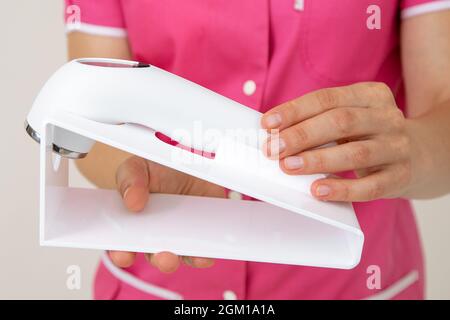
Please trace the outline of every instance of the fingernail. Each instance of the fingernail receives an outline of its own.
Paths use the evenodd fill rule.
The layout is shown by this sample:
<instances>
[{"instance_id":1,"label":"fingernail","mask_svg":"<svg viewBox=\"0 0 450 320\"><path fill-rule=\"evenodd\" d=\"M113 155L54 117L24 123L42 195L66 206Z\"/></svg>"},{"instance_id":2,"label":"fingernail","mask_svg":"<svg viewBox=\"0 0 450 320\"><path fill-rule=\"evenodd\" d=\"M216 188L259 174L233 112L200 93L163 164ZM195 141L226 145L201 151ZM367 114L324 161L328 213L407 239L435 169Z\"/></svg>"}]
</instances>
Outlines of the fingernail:
<instances>
[{"instance_id":1,"label":"fingernail","mask_svg":"<svg viewBox=\"0 0 450 320\"><path fill-rule=\"evenodd\" d=\"M151 253L145 253L144 256L146 261L151 264L152 263L151 259L152 255Z\"/></svg>"},{"instance_id":2,"label":"fingernail","mask_svg":"<svg viewBox=\"0 0 450 320\"><path fill-rule=\"evenodd\" d=\"M304 161L302 157L298 156L292 156L284 159L284 163L286 168L289 169L299 169L303 168L304 164Z\"/></svg>"},{"instance_id":3,"label":"fingernail","mask_svg":"<svg viewBox=\"0 0 450 320\"><path fill-rule=\"evenodd\" d=\"M281 125L281 115L277 113L273 114L272 114L266 117L265 120L266 125L270 128L275 128Z\"/></svg>"},{"instance_id":4,"label":"fingernail","mask_svg":"<svg viewBox=\"0 0 450 320\"><path fill-rule=\"evenodd\" d=\"M188 256L184 256L184 259L186 263L190 266L193 266L194 264L192 258Z\"/></svg>"},{"instance_id":5,"label":"fingernail","mask_svg":"<svg viewBox=\"0 0 450 320\"><path fill-rule=\"evenodd\" d=\"M325 185L319 185L316 189L316 195L319 196L328 196L331 192L331 188L329 186Z\"/></svg>"},{"instance_id":6,"label":"fingernail","mask_svg":"<svg viewBox=\"0 0 450 320\"><path fill-rule=\"evenodd\" d=\"M127 187L123 193L123 194L122 198L125 199L126 199L127 194L130 189L130 187Z\"/></svg>"},{"instance_id":7,"label":"fingernail","mask_svg":"<svg viewBox=\"0 0 450 320\"><path fill-rule=\"evenodd\" d=\"M271 139L269 143L269 155L272 156L276 156L278 155L285 150L286 146L285 141L281 138L277 139Z\"/></svg>"}]
</instances>

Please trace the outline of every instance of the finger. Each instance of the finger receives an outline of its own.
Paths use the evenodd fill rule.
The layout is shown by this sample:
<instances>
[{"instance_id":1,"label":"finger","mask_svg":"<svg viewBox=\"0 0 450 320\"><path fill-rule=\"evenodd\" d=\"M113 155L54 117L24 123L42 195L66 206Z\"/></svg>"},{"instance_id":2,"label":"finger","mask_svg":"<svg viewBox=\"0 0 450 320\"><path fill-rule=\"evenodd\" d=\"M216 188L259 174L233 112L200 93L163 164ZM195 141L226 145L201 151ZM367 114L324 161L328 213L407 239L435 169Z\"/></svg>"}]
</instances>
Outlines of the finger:
<instances>
[{"instance_id":1,"label":"finger","mask_svg":"<svg viewBox=\"0 0 450 320\"><path fill-rule=\"evenodd\" d=\"M170 252L160 252L158 253L152 254L149 258L152 265L158 268L161 272L166 273L171 273L177 270L180 264L180 260L178 256Z\"/></svg>"},{"instance_id":2,"label":"finger","mask_svg":"<svg viewBox=\"0 0 450 320\"><path fill-rule=\"evenodd\" d=\"M182 260L186 265L197 268L208 268L213 266L214 264L214 260L210 258L196 257L184 256L183 255Z\"/></svg>"},{"instance_id":3,"label":"finger","mask_svg":"<svg viewBox=\"0 0 450 320\"><path fill-rule=\"evenodd\" d=\"M300 122L332 109L343 107L382 107L395 105L394 99L391 91L388 86L383 83L373 82L364 82L347 86L323 89L306 94L303 96L287 102L273 108L263 115L261 119L261 124L264 129L273 129L277 128L282 129L289 127L296 123Z\"/></svg>"},{"instance_id":4,"label":"finger","mask_svg":"<svg viewBox=\"0 0 450 320\"><path fill-rule=\"evenodd\" d=\"M380 139L372 140L355 141L335 146L305 151L299 154L287 157L280 161L280 167L286 173L292 175L323 173L336 173L344 171L368 168L393 163L403 158L402 152Z\"/></svg>"},{"instance_id":5,"label":"finger","mask_svg":"<svg viewBox=\"0 0 450 320\"><path fill-rule=\"evenodd\" d=\"M353 138L372 135L379 132L383 126L383 116L378 110L362 108L346 108L348 107L331 110L296 124L279 132L276 136L270 136L266 145L266 152L271 158L278 157L282 159L287 156L328 143L351 137Z\"/></svg>"},{"instance_id":6,"label":"finger","mask_svg":"<svg viewBox=\"0 0 450 320\"><path fill-rule=\"evenodd\" d=\"M150 176L146 160L135 156L129 158L121 164L116 173L116 184L126 206L130 211L137 212L142 210L145 206L149 197L149 188Z\"/></svg>"},{"instance_id":7,"label":"finger","mask_svg":"<svg viewBox=\"0 0 450 320\"><path fill-rule=\"evenodd\" d=\"M117 266L123 268L129 267L134 263L136 255L137 254L133 252L117 251L109 251L109 256L112 262Z\"/></svg>"},{"instance_id":8,"label":"finger","mask_svg":"<svg viewBox=\"0 0 450 320\"><path fill-rule=\"evenodd\" d=\"M153 253L144 253L144 256L147 262L151 264L153 267L157 268L157 267L153 262L153 258L152 260Z\"/></svg>"},{"instance_id":9,"label":"finger","mask_svg":"<svg viewBox=\"0 0 450 320\"><path fill-rule=\"evenodd\" d=\"M321 200L341 201L350 202L369 201L393 196L407 184L410 174L407 164L393 166L383 169L364 177L357 179L321 179L314 182L311 187L311 193L316 197Z\"/></svg>"}]
</instances>

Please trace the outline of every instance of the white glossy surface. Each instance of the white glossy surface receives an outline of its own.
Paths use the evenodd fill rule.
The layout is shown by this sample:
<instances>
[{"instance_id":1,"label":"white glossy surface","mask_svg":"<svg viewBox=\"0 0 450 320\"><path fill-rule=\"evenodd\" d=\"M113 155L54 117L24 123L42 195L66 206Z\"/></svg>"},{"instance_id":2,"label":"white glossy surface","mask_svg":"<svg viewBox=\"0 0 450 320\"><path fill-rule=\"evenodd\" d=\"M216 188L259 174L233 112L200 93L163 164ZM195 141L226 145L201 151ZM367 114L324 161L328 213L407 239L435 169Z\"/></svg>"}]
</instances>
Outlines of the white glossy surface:
<instances>
[{"instance_id":1,"label":"white glossy surface","mask_svg":"<svg viewBox=\"0 0 450 320\"><path fill-rule=\"evenodd\" d=\"M324 202L314 199L309 192L311 182L325 175L290 176L283 173L276 162L268 159L260 151L260 141L240 139L241 135L226 135L227 130L259 130L260 113L188 81L157 68L114 68L89 66L73 61L61 68L46 84L34 104L28 119L33 128L38 128L41 135L41 243L47 245L145 252L169 250L179 254L210 257L341 268L351 268L359 262L363 243L363 236L351 204ZM137 217L124 211L117 193L113 191L70 189L67 182L67 159L52 160L51 143L87 150L93 141L98 141L266 202L234 201L180 196L156 195L144 214ZM154 129L169 135L174 129L189 129L200 120L206 129L216 130L220 133L214 143L215 158L206 158L163 142L156 137ZM190 145L205 150L206 144L201 142L197 145Z\"/></svg>"},{"instance_id":2,"label":"white glossy surface","mask_svg":"<svg viewBox=\"0 0 450 320\"><path fill-rule=\"evenodd\" d=\"M46 233L42 244L49 245L146 252L169 251L183 255L290 264L315 265L343 268L350 267L349 262L354 261L350 250L346 231L262 202L173 195L154 194L145 210L139 214L132 214L125 209L117 191L51 187L48 191L52 193L58 193L61 198L60 208L47 216Z\"/></svg>"},{"instance_id":3,"label":"white glossy surface","mask_svg":"<svg viewBox=\"0 0 450 320\"><path fill-rule=\"evenodd\" d=\"M272 171L269 176L259 175L243 166L231 168L222 167L220 161L209 159L205 162L180 163L172 161L173 147L162 142L154 136L154 132L142 127L127 125L118 126L101 124L68 114L58 114L50 121L66 129L163 164L277 205L261 202L193 197L174 195L154 195L144 213L137 216L126 212L116 191L67 188L67 160L63 158L58 171L54 170L50 148L54 125L48 125L44 135L46 143L41 145L41 161L48 164L42 167L41 243L44 245L145 252L155 252L166 250L185 255L338 268L352 268L359 262L363 241L363 235L350 205L320 202L299 190L297 184L294 189L284 182L277 184Z\"/></svg>"}]
</instances>

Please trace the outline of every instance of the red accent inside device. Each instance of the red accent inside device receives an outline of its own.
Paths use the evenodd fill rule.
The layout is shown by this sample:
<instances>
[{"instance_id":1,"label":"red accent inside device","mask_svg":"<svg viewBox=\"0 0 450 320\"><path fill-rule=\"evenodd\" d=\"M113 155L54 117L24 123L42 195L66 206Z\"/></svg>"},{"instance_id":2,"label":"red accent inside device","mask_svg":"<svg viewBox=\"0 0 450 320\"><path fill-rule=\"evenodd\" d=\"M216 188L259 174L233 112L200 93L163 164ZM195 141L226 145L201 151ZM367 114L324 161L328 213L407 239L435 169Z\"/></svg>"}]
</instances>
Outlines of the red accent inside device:
<instances>
[{"instance_id":1,"label":"red accent inside device","mask_svg":"<svg viewBox=\"0 0 450 320\"><path fill-rule=\"evenodd\" d=\"M175 140L173 140L168 136L167 136L160 132L156 132L155 135L159 140L170 145L189 151L192 153L197 154L209 159L214 159L215 157L215 153L205 152L207 151L198 150L188 146L182 144Z\"/></svg>"}]
</instances>

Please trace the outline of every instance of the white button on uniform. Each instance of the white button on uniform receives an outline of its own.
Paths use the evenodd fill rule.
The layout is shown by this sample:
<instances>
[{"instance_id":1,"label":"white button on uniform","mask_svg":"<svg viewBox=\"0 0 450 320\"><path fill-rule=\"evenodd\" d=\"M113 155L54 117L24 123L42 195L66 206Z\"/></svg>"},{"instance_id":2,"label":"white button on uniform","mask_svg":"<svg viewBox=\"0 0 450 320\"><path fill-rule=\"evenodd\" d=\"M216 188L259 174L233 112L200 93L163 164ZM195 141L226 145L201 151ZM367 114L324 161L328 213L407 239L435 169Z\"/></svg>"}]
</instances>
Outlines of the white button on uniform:
<instances>
[{"instance_id":1,"label":"white button on uniform","mask_svg":"<svg viewBox=\"0 0 450 320\"><path fill-rule=\"evenodd\" d=\"M238 200L242 200L243 197L241 193L231 190L228 193L228 197L229 199Z\"/></svg>"},{"instance_id":2,"label":"white button on uniform","mask_svg":"<svg viewBox=\"0 0 450 320\"><path fill-rule=\"evenodd\" d=\"M256 84L253 80L249 80L245 82L243 86L243 92L248 96L250 96L254 94L256 90Z\"/></svg>"},{"instance_id":3,"label":"white button on uniform","mask_svg":"<svg viewBox=\"0 0 450 320\"><path fill-rule=\"evenodd\" d=\"M294 9L298 11L303 11L304 9L304 0L294 0Z\"/></svg>"},{"instance_id":4,"label":"white button on uniform","mask_svg":"<svg viewBox=\"0 0 450 320\"><path fill-rule=\"evenodd\" d=\"M236 293L230 290L226 290L225 292L224 290L223 296L224 300L237 300L237 296Z\"/></svg>"}]
</instances>

